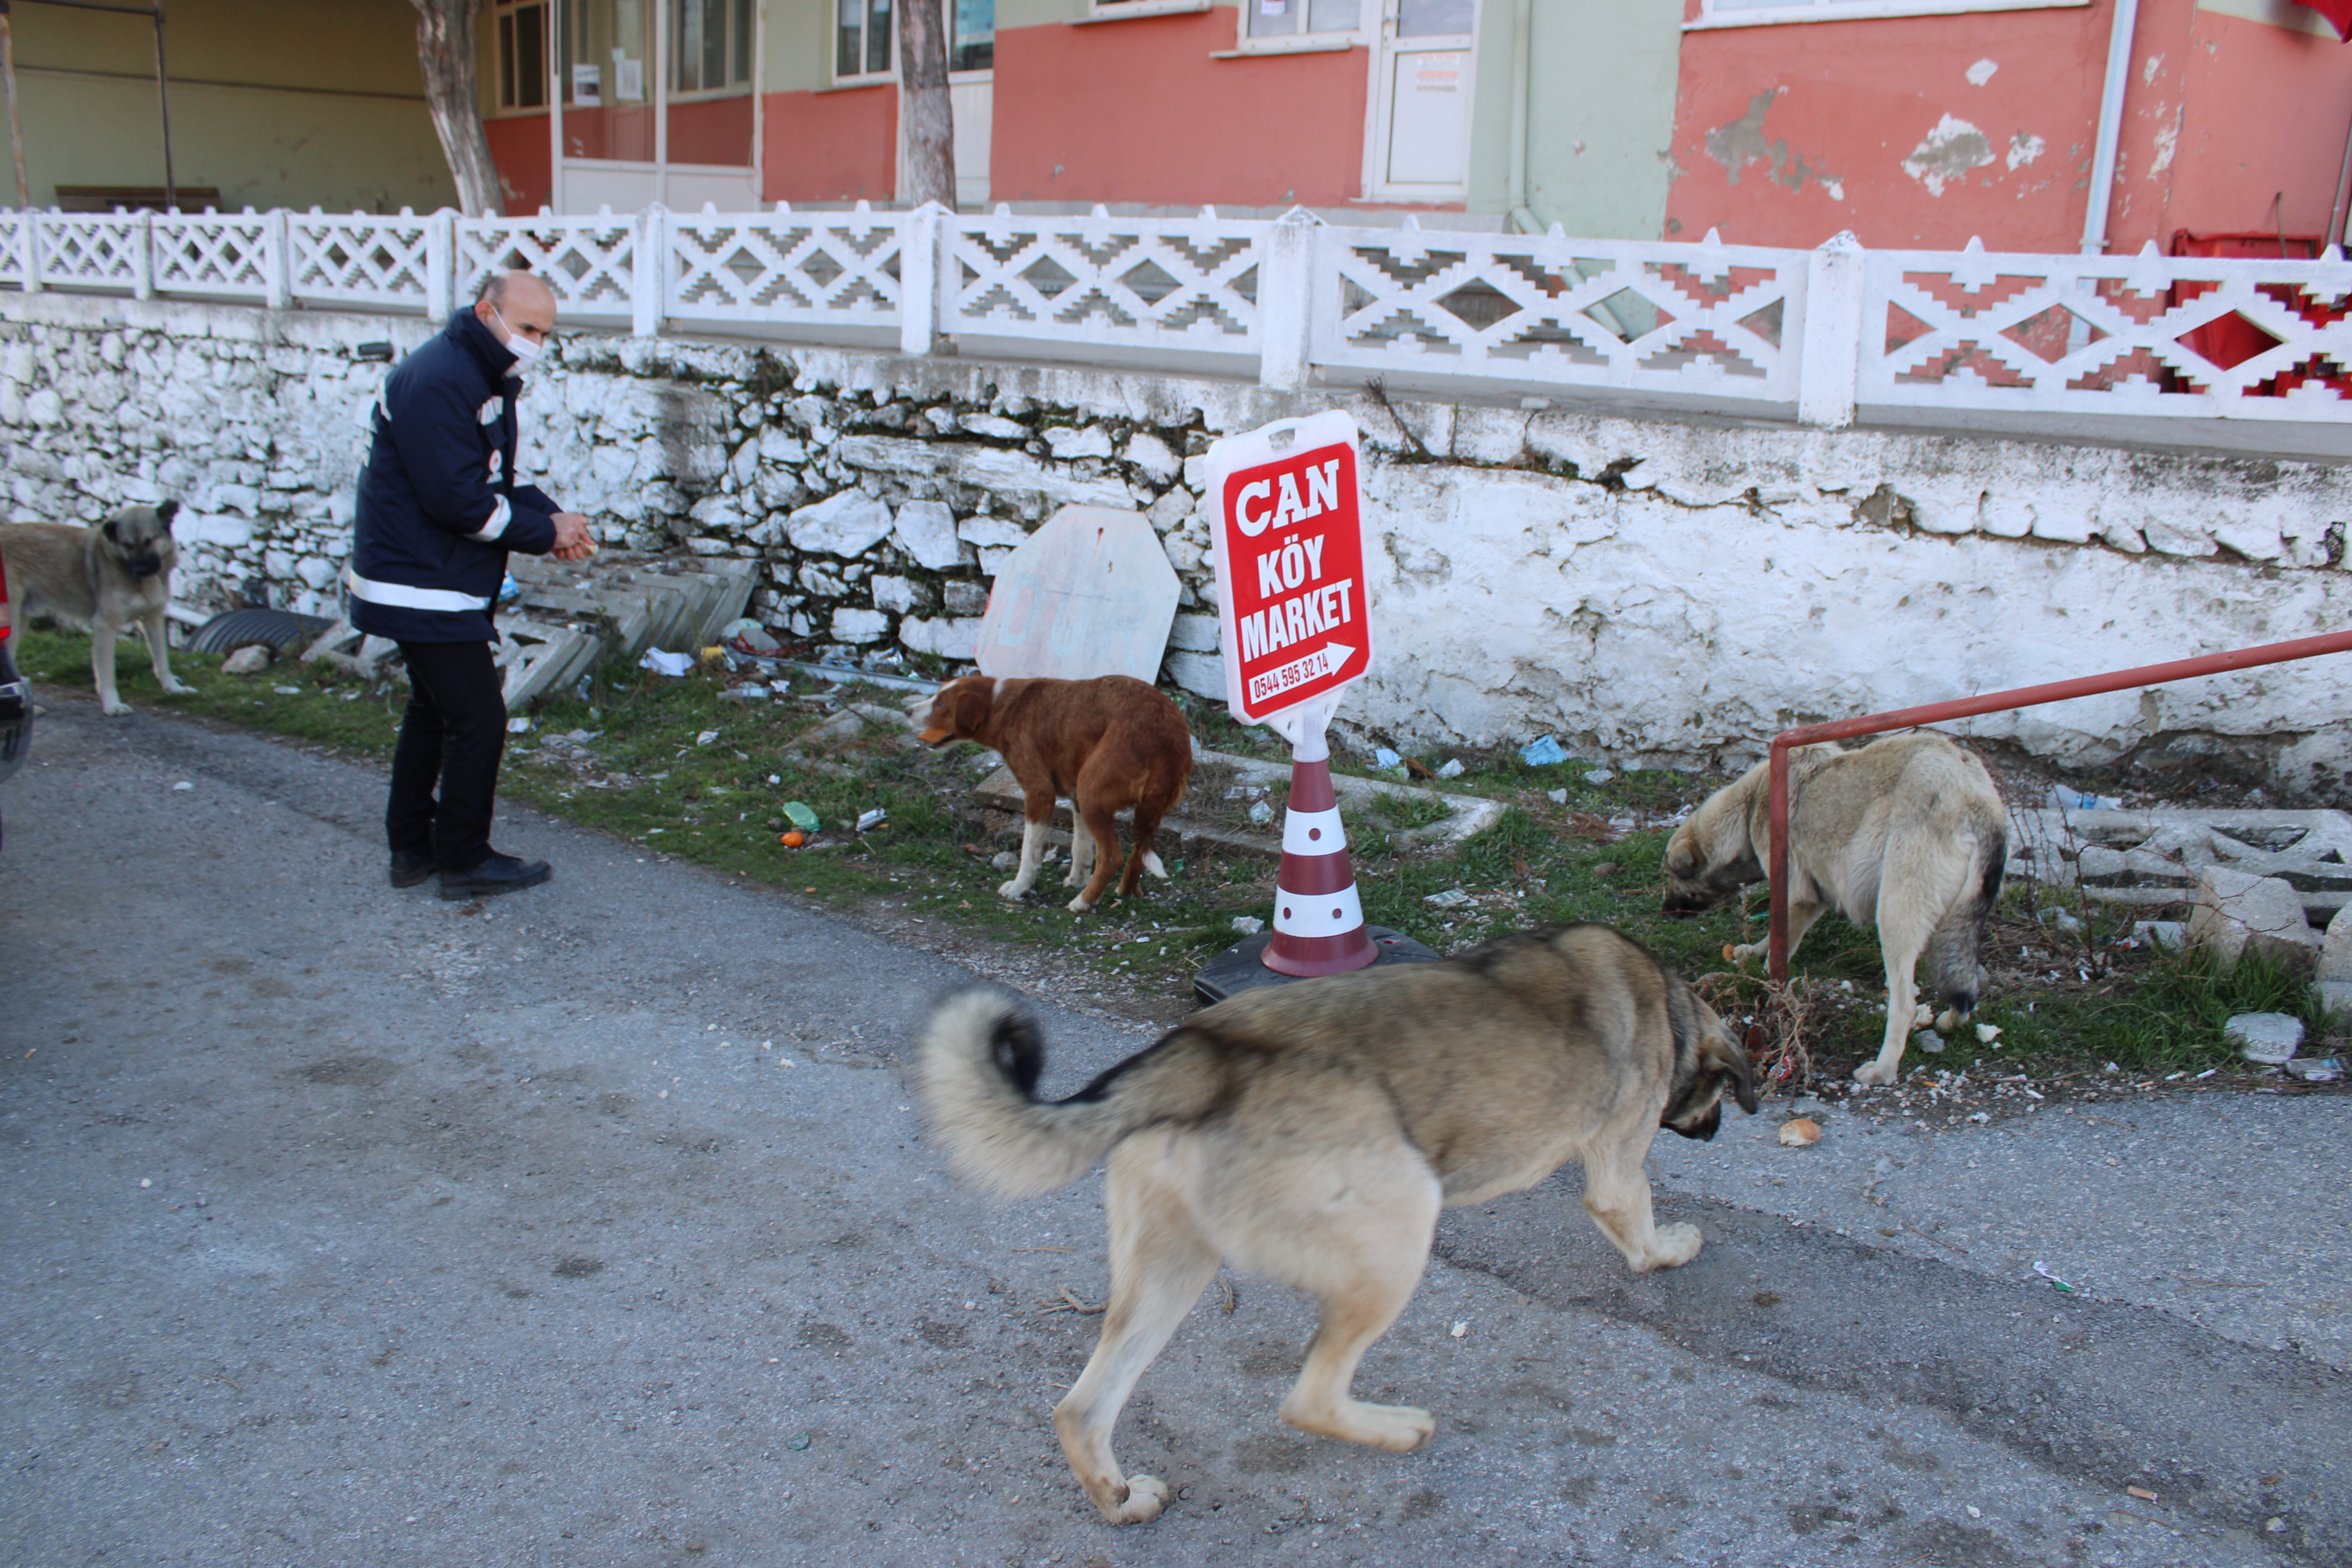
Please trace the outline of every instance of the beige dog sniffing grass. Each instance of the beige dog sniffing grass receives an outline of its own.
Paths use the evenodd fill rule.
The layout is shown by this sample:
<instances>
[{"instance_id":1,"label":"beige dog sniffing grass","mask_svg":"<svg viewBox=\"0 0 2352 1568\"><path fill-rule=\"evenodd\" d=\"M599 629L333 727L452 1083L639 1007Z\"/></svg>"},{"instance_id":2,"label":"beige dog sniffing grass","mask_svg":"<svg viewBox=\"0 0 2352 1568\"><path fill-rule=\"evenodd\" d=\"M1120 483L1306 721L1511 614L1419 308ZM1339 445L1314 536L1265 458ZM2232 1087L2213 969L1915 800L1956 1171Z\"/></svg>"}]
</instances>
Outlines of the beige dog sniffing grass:
<instances>
[{"instance_id":1,"label":"beige dog sniffing grass","mask_svg":"<svg viewBox=\"0 0 2352 1568\"><path fill-rule=\"evenodd\" d=\"M1832 743L1796 749L1790 763L1789 947L1791 957L1811 924L1827 911L1877 929L1888 990L1887 1020L1881 1051L1853 1073L1865 1085L1893 1083L1913 1027L1916 1005L1915 970L1923 953L1945 1010L1937 1026L1950 1029L1968 1020L1982 989L1978 952L2001 887L2008 856L2007 814L1983 762L1940 733L1912 731L1885 737L1853 752ZM1704 802L1673 834L1664 858L1668 885L1664 912L1679 915L1711 909L1766 876L1770 840L1769 766L1761 763ZM1768 942L1727 947L1726 958L1740 963L1767 953Z\"/></svg>"}]
</instances>

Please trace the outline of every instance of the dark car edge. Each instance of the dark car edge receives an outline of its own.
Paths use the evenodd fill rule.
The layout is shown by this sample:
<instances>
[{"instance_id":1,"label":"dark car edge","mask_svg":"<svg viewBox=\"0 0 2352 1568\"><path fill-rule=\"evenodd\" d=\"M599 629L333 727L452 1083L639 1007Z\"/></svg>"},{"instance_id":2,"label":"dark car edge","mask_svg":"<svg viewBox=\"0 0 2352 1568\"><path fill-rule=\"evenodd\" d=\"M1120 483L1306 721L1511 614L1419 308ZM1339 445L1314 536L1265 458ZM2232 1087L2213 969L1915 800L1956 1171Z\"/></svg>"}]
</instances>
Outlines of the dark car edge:
<instances>
[{"instance_id":1,"label":"dark car edge","mask_svg":"<svg viewBox=\"0 0 2352 1568\"><path fill-rule=\"evenodd\" d=\"M13 657L14 627L7 587L5 558L0 560L0 781L5 781L21 766L29 751L34 715L31 684L19 674Z\"/></svg>"}]
</instances>

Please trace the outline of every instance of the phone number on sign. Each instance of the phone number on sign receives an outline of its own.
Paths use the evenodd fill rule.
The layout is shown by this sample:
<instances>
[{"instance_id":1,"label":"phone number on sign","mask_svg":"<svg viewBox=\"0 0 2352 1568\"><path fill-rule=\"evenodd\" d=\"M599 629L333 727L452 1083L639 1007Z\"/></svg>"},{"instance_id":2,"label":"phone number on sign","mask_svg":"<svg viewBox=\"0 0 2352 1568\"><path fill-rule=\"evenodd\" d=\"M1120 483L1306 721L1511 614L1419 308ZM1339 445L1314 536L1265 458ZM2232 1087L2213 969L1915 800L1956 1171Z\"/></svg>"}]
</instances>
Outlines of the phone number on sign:
<instances>
[{"instance_id":1,"label":"phone number on sign","mask_svg":"<svg viewBox=\"0 0 2352 1568\"><path fill-rule=\"evenodd\" d=\"M1253 677L1249 683L1250 698L1254 704L1305 683L1321 674L1322 660L1319 657L1300 660L1278 669Z\"/></svg>"}]
</instances>

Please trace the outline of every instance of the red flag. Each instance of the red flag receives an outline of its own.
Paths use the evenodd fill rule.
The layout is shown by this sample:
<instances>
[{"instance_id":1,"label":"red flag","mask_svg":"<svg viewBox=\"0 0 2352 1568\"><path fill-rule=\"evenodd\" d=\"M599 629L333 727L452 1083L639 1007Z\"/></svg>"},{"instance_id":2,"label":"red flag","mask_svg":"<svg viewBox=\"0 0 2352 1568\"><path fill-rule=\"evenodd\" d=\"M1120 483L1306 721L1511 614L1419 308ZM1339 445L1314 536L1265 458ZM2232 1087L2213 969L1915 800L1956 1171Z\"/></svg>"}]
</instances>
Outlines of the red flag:
<instances>
[{"instance_id":1,"label":"red flag","mask_svg":"<svg viewBox=\"0 0 2352 1568\"><path fill-rule=\"evenodd\" d=\"M2301 4L2322 14L2336 30L2340 40L2352 41L2352 0L2298 0Z\"/></svg>"}]
</instances>

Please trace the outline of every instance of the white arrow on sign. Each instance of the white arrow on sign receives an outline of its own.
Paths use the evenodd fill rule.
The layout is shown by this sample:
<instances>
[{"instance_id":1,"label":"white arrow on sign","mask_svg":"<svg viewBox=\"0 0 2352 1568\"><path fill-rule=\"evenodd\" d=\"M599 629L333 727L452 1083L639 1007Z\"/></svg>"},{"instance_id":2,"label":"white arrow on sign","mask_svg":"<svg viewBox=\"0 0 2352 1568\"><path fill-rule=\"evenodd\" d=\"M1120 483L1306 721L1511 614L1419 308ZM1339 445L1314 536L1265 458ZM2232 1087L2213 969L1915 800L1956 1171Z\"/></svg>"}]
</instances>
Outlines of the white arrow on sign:
<instances>
[{"instance_id":1,"label":"white arrow on sign","mask_svg":"<svg viewBox=\"0 0 2352 1568\"><path fill-rule=\"evenodd\" d=\"M1353 647L1331 641L1279 668L1255 675L1249 682L1251 703L1259 704L1278 694L1335 672L1357 651Z\"/></svg>"}]
</instances>

